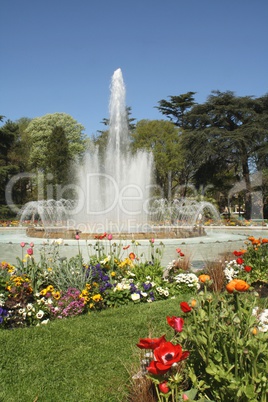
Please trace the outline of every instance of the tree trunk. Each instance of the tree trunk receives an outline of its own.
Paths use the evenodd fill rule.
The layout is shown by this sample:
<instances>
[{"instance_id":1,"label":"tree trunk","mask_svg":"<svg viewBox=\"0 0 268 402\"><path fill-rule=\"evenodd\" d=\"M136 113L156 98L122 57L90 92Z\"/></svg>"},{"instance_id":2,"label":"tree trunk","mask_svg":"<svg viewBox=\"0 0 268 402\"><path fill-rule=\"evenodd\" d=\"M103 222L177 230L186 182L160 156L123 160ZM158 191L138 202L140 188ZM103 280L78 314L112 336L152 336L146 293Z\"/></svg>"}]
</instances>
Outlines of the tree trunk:
<instances>
[{"instance_id":1,"label":"tree trunk","mask_svg":"<svg viewBox=\"0 0 268 402\"><path fill-rule=\"evenodd\" d=\"M245 213L244 215L245 219L249 220L251 219L252 205L252 194L251 196L252 191L248 162L247 158L245 158L245 159L242 163L242 169L243 177L245 181Z\"/></svg>"}]
</instances>

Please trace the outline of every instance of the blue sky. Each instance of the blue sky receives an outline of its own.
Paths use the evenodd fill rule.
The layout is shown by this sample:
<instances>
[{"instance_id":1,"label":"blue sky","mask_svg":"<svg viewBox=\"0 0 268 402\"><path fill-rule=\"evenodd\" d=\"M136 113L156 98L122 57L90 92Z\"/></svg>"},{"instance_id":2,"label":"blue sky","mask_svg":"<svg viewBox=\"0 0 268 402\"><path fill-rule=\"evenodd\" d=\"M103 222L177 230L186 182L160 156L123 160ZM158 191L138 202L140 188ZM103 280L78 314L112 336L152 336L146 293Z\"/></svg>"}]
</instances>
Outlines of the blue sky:
<instances>
[{"instance_id":1,"label":"blue sky","mask_svg":"<svg viewBox=\"0 0 268 402\"><path fill-rule=\"evenodd\" d=\"M124 0L9 0L1 3L0 43L1 47L0 82L0 114L13 121L23 117L39 117L48 113L63 112L69 114L85 127L85 134L91 135L104 128L100 121L108 117L109 89L112 75L117 68L121 68L126 88L126 104L132 108L132 118L139 119L164 119L155 107L159 100L190 91L197 92L195 100L203 103L212 90L232 90L239 96L246 95L260 96L268 93L268 0L138 0L132 1Z\"/></svg>"}]
</instances>

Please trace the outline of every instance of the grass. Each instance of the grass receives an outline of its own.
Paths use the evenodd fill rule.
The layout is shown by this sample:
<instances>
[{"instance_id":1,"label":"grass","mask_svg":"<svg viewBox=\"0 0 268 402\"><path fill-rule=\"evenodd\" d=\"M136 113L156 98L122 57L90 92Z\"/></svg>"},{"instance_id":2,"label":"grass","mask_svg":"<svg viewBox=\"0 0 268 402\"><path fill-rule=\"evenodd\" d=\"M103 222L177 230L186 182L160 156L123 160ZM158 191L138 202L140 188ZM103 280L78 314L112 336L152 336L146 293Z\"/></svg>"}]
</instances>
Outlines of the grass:
<instances>
[{"instance_id":1,"label":"grass","mask_svg":"<svg viewBox=\"0 0 268 402\"><path fill-rule=\"evenodd\" d=\"M140 338L149 336L156 337L166 334L171 336L172 330L166 323L166 315L178 315L180 311L179 301L189 299L181 295L181 299L176 299L145 304L123 306L117 309L110 309L71 319L53 321L46 326L9 330L0 330L0 342L1 346L0 357L1 377L0 398L1 402L126 402L131 378L135 369L139 370L139 350L136 345Z\"/></svg>"}]
</instances>

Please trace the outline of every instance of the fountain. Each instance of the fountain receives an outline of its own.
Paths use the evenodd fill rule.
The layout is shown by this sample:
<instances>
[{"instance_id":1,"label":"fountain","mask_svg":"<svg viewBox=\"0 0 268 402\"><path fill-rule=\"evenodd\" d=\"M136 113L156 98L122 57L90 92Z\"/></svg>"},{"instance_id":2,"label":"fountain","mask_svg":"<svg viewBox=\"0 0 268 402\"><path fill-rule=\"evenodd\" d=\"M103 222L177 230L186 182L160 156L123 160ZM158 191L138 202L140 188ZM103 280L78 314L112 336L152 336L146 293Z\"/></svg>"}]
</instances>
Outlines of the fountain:
<instances>
[{"instance_id":1,"label":"fountain","mask_svg":"<svg viewBox=\"0 0 268 402\"><path fill-rule=\"evenodd\" d=\"M43 232L40 228L29 228L27 235L41 237L74 237L75 233L79 232L81 238L93 238L102 233L113 233L114 237L139 239L146 238L183 238L204 235L205 231L201 226L204 216L208 214L217 220L221 219L216 209L211 203L184 199L170 201L152 198L150 192L153 187L153 158L151 153L144 151L139 151L133 154L130 148L131 140L128 125L128 119L125 101L125 88L121 70L117 69L113 74L111 84L111 92L109 108L109 126L107 146L103 151L92 144L84 158L83 164L77 168L78 185L74 186L77 196L76 201L64 200L33 201L27 204L20 212L20 222L30 217L34 218L38 215L43 227Z\"/></svg>"},{"instance_id":2,"label":"fountain","mask_svg":"<svg viewBox=\"0 0 268 402\"><path fill-rule=\"evenodd\" d=\"M78 207L71 218L75 227L83 232L108 232L123 233L143 231L148 219L147 202L150 195L150 188L152 177L152 171L153 159L150 153L141 150L134 154L130 151L130 139L125 98L125 88L121 70L119 69L114 72L111 83L110 112L108 142L103 156L96 146L86 154L83 166L79 170L79 192Z\"/></svg>"},{"instance_id":3,"label":"fountain","mask_svg":"<svg viewBox=\"0 0 268 402\"><path fill-rule=\"evenodd\" d=\"M188 199L183 197L184 198L176 199L170 201L166 199L156 199L153 203L151 208L151 212L152 220L158 226L160 221L164 223L166 222L170 225L184 226L193 227L198 224L203 224L206 220L211 219L215 223L219 223L221 219L219 213L217 209L212 203L205 201L197 201L192 199Z\"/></svg>"}]
</instances>

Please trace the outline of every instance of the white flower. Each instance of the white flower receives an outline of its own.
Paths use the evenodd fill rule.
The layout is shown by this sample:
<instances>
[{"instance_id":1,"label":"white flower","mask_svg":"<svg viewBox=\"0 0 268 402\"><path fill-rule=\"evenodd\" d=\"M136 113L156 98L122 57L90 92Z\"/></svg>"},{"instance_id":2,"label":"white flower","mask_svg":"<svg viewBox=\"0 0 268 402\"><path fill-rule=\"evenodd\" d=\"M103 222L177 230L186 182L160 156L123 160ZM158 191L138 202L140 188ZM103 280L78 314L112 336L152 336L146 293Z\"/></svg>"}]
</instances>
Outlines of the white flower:
<instances>
[{"instance_id":1,"label":"white flower","mask_svg":"<svg viewBox=\"0 0 268 402\"><path fill-rule=\"evenodd\" d=\"M136 301L140 299L140 294L136 293L132 293L134 294L131 294L131 299L134 301Z\"/></svg>"},{"instance_id":2,"label":"white flower","mask_svg":"<svg viewBox=\"0 0 268 402\"><path fill-rule=\"evenodd\" d=\"M143 297L147 297L147 293L145 292L141 292L141 294Z\"/></svg>"},{"instance_id":3,"label":"white flower","mask_svg":"<svg viewBox=\"0 0 268 402\"><path fill-rule=\"evenodd\" d=\"M49 321L49 319L47 319L42 321L41 320L41 324L42 324L46 325Z\"/></svg>"},{"instance_id":4,"label":"white flower","mask_svg":"<svg viewBox=\"0 0 268 402\"><path fill-rule=\"evenodd\" d=\"M34 312L33 304L32 303L28 303L26 307L28 311L33 310Z\"/></svg>"},{"instance_id":5,"label":"white flower","mask_svg":"<svg viewBox=\"0 0 268 402\"><path fill-rule=\"evenodd\" d=\"M37 320L38 319L42 319L44 315L44 311L43 310L39 310L36 315Z\"/></svg>"},{"instance_id":6,"label":"white flower","mask_svg":"<svg viewBox=\"0 0 268 402\"><path fill-rule=\"evenodd\" d=\"M105 264L109 262L111 260L111 256L109 254L106 258L99 262L102 264Z\"/></svg>"},{"instance_id":7,"label":"white flower","mask_svg":"<svg viewBox=\"0 0 268 402\"><path fill-rule=\"evenodd\" d=\"M61 245L63 244L63 240L64 239L60 238L56 240L56 244Z\"/></svg>"}]
</instances>

